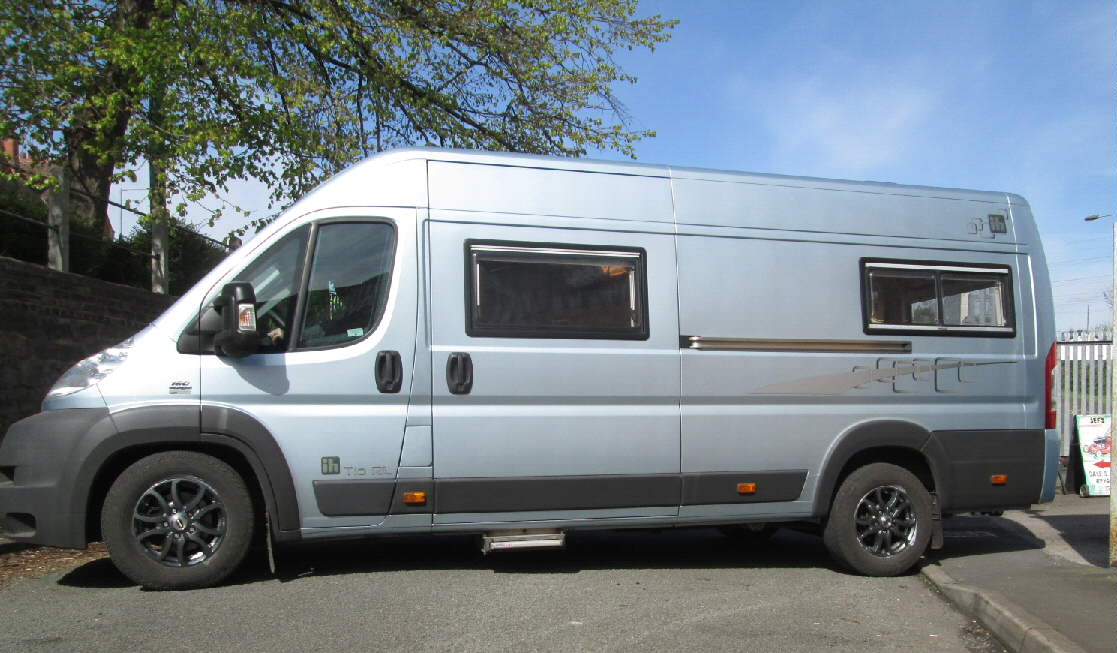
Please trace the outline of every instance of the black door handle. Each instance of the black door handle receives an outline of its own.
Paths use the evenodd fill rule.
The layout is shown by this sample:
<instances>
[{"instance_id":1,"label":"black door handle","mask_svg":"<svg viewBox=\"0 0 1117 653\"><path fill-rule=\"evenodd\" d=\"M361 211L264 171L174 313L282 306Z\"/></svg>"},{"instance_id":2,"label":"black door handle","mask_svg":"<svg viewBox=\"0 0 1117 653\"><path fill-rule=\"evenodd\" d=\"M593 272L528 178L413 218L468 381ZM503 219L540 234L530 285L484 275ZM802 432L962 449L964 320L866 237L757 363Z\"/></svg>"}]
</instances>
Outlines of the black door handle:
<instances>
[{"instance_id":1,"label":"black door handle","mask_svg":"<svg viewBox=\"0 0 1117 653\"><path fill-rule=\"evenodd\" d=\"M462 352L455 352L450 354L447 361L446 374L449 391L453 394L470 394L473 382L473 368L470 354Z\"/></svg>"},{"instance_id":2,"label":"black door handle","mask_svg":"<svg viewBox=\"0 0 1117 653\"><path fill-rule=\"evenodd\" d=\"M383 393L400 393L402 382L402 364L400 355L398 351L385 350L378 352L375 364L375 376L378 390Z\"/></svg>"}]
</instances>

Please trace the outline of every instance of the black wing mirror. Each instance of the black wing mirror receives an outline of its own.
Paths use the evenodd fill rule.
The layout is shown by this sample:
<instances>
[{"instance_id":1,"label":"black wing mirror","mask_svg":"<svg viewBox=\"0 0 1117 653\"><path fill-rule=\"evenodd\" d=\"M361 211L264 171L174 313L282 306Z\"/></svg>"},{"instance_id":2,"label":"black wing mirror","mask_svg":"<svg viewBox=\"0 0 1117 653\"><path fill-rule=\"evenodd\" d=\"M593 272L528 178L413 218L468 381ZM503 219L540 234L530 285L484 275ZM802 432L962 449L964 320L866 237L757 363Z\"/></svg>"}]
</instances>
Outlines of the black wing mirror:
<instances>
[{"instance_id":1,"label":"black wing mirror","mask_svg":"<svg viewBox=\"0 0 1117 653\"><path fill-rule=\"evenodd\" d=\"M256 323L255 294L250 282L231 282L224 286L221 293L214 301L214 307L221 316L222 327L214 339L215 350L218 354L233 358L241 358L254 353L258 350L259 340Z\"/></svg>"}]
</instances>

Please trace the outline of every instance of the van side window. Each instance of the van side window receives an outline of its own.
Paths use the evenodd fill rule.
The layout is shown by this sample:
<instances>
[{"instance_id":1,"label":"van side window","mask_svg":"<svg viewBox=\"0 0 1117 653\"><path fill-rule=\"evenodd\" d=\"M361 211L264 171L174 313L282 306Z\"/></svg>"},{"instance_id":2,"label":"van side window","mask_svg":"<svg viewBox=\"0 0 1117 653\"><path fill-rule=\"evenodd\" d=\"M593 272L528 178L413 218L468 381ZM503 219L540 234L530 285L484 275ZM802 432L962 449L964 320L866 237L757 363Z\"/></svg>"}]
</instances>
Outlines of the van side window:
<instances>
[{"instance_id":1,"label":"van side window","mask_svg":"<svg viewBox=\"0 0 1117 653\"><path fill-rule=\"evenodd\" d=\"M862 267L866 332L916 332L935 331L961 335L986 335L1009 336L1014 335L1014 317L1011 298L1011 269L1007 267L963 264L863 260Z\"/></svg>"},{"instance_id":2,"label":"van side window","mask_svg":"<svg viewBox=\"0 0 1117 653\"><path fill-rule=\"evenodd\" d=\"M392 225L376 222L356 222L352 223L327 223L318 227L305 304L304 317L298 337L298 349L333 346L360 339L375 330L382 316L387 297L395 250L395 234Z\"/></svg>"},{"instance_id":3,"label":"van side window","mask_svg":"<svg viewBox=\"0 0 1117 653\"><path fill-rule=\"evenodd\" d=\"M286 351L293 322L305 254L305 248L309 228L304 226L286 235L237 275L236 279L251 282L256 295L257 325L260 338L259 353L272 353Z\"/></svg>"},{"instance_id":4,"label":"van side window","mask_svg":"<svg viewBox=\"0 0 1117 653\"><path fill-rule=\"evenodd\" d=\"M599 249L568 245L468 241L466 245L468 296L467 333L472 336L559 338L647 339L645 252L641 249L603 247Z\"/></svg>"}]
</instances>

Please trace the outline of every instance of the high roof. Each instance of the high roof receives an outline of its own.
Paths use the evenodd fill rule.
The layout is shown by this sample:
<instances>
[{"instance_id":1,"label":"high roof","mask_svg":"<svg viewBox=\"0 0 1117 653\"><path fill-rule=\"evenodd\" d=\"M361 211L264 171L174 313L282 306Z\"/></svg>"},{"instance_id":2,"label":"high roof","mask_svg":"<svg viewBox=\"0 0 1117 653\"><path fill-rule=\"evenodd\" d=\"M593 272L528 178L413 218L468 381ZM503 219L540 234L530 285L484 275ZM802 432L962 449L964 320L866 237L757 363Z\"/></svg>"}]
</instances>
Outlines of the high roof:
<instances>
[{"instance_id":1,"label":"high roof","mask_svg":"<svg viewBox=\"0 0 1117 653\"><path fill-rule=\"evenodd\" d=\"M506 165L539 168L684 179L699 179L730 182L868 192L887 194L944 197L982 201L1023 203L1019 197L1006 192L900 184L888 182L836 179L652 164L634 161L613 161L597 159L428 147L411 147L391 150L369 157L365 162L384 162L391 159L402 160L419 158L430 160L492 165Z\"/></svg>"}]
</instances>

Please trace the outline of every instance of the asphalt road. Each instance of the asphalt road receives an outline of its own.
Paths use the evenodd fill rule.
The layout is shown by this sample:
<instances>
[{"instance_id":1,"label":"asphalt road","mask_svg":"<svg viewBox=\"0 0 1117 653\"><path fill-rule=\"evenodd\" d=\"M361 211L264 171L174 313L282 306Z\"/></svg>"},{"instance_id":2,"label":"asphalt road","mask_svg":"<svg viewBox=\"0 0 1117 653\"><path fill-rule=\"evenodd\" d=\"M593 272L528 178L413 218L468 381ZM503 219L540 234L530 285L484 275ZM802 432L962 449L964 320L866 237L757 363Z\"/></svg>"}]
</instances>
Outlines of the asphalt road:
<instances>
[{"instance_id":1,"label":"asphalt road","mask_svg":"<svg viewBox=\"0 0 1117 653\"><path fill-rule=\"evenodd\" d=\"M818 537L783 530L763 545L746 548L711 528L643 533L620 531L578 533L569 538L567 550L505 553L482 558L469 536L411 537L323 544L284 553L280 578L270 575L262 562L250 564L222 587L189 592L147 592L129 584L106 559L89 563L70 572L17 582L0 592L0 650L96 650L223 651L227 650L598 651L762 650L767 651L1001 651L996 641L943 600L917 575L886 579L865 578L834 571Z\"/></svg>"}]
</instances>

